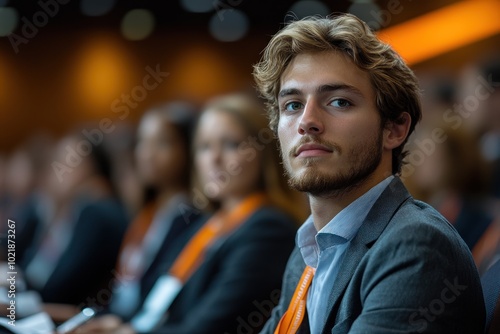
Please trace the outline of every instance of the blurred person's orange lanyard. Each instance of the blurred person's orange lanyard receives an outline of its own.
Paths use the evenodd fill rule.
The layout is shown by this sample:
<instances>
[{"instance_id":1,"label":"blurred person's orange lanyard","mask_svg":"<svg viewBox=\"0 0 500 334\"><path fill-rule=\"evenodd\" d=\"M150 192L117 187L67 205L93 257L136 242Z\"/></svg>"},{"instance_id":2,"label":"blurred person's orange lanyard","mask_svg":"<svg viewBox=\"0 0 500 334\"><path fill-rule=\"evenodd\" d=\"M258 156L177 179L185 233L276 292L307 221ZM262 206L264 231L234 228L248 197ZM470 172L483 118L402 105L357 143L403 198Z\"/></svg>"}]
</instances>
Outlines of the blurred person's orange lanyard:
<instances>
[{"instance_id":1,"label":"blurred person's orange lanyard","mask_svg":"<svg viewBox=\"0 0 500 334\"><path fill-rule=\"evenodd\" d=\"M315 271L315 269L309 266L306 266L300 279L287 310L283 315L274 333L275 334L296 334L303 320L306 310L306 303L308 290L311 284Z\"/></svg>"},{"instance_id":2,"label":"blurred person's orange lanyard","mask_svg":"<svg viewBox=\"0 0 500 334\"><path fill-rule=\"evenodd\" d=\"M260 207L265 204L267 197L262 193L258 193L249 196L245 199L235 208L228 213L220 213L216 214L204 224L204 225L184 248L169 271L169 274L177 278L184 284L201 264L203 260L205 252L216 239L229 233L236 229L244 223L250 215Z\"/></svg>"},{"instance_id":3,"label":"blurred person's orange lanyard","mask_svg":"<svg viewBox=\"0 0 500 334\"><path fill-rule=\"evenodd\" d=\"M154 202L145 206L133 221L129 228L127 230L126 234L122 243L118 261L117 262L117 272L122 276L128 277L126 279L135 278L140 274L140 264L139 266L137 259L141 257L142 253L142 243L148 231L151 226L158 208L158 204Z\"/></svg>"},{"instance_id":4,"label":"blurred person's orange lanyard","mask_svg":"<svg viewBox=\"0 0 500 334\"><path fill-rule=\"evenodd\" d=\"M146 299L141 310L137 314L131 321L131 325L136 331L143 332L151 331L165 318L165 314L173 301L191 276L200 266L203 262L205 253L214 242L219 238L229 234L238 228L258 209L268 202L267 197L262 193L256 193L247 197L232 210L226 213L220 212L211 217L185 246L166 275L160 277Z\"/></svg>"}]
</instances>

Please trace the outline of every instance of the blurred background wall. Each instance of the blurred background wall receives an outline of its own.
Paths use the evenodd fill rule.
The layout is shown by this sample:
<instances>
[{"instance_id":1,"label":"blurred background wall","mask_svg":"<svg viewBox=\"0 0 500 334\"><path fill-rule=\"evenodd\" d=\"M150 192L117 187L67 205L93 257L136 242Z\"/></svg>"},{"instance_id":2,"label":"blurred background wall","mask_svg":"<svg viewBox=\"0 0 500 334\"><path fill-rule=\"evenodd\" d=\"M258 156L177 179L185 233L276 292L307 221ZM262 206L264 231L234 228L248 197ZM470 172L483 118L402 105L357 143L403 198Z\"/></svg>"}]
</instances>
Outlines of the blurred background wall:
<instances>
[{"instance_id":1,"label":"blurred background wall","mask_svg":"<svg viewBox=\"0 0 500 334\"><path fill-rule=\"evenodd\" d=\"M413 1L409 0L320 1L178 0L163 1L141 0L54 0L26 1L0 0L0 154L8 154L34 134L44 133L56 137L83 123L110 118L114 124L135 123L150 105L169 99L188 98L200 103L216 94L253 87L251 67L260 57L260 53L272 35L288 20L313 14L325 15L334 12L352 12L365 20L396 48L400 50L422 80L425 88L443 76L452 81L458 80L466 68L500 54L500 1L462 0ZM147 68L169 73L164 80L151 90L140 89L148 72ZM115 109L126 105L130 112L125 117Z\"/></svg>"},{"instance_id":2,"label":"blurred background wall","mask_svg":"<svg viewBox=\"0 0 500 334\"><path fill-rule=\"evenodd\" d=\"M218 41L209 34L208 25L212 14L192 14L173 1L163 4L158 1L114 1L109 12L97 17L86 16L82 11L83 1L72 1L65 5L59 4L59 12L45 26L38 28L38 33L25 44L23 38L23 21L19 20L14 33L18 35L21 44L14 46L12 35L0 38L0 109L2 129L0 136L1 150L10 150L35 132L46 132L56 135L61 134L79 122L97 120L106 117L117 119L111 109L112 102L123 94L130 95L135 86L142 85L144 76L148 74L146 67L168 72L169 77L144 97L137 91L138 105L132 109L126 121L135 122L150 104L172 98L190 98L200 101L214 94L241 88L251 84L250 65L256 61L268 37L265 32L246 33L240 40L231 43ZM26 17L33 23L33 15L42 9L35 1L30 1L30 5L13 3L1 9L16 12L18 18ZM129 30L138 36L124 36L127 15L132 15L137 14ZM97 6L100 1L88 1Z\"/></svg>"}]
</instances>

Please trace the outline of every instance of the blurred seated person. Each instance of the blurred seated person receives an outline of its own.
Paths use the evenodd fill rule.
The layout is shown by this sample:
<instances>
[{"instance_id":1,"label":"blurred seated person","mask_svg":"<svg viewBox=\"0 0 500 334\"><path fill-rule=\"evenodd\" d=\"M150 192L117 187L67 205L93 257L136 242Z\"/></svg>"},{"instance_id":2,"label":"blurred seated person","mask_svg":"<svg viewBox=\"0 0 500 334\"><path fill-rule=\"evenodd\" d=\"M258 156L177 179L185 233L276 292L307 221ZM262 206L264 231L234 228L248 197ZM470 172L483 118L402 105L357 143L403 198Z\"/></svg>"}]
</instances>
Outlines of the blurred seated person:
<instances>
[{"instance_id":1,"label":"blurred seated person","mask_svg":"<svg viewBox=\"0 0 500 334\"><path fill-rule=\"evenodd\" d=\"M189 196L191 163L190 153L191 141L197 115L195 108L186 102L173 102L150 109L142 118L138 130L138 139L135 152L137 171L145 190L145 205L127 231L121 249L117 265L117 277L108 311L119 316L123 319L129 319L139 307L141 291L141 280L145 272L152 266L159 254L168 253L171 245L180 235L193 226L190 222L198 217L201 211L194 208L190 202Z\"/></svg>"},{"instance_id":2,"label":"blurred seated person","mask_svg":"<svg viewBox=\"0 0 500 334\"><path fill-rule=\"evenodd\" d=\"M481 66L482 77L486 78L490 86L488 91L492 93L481 105L484 113L483 120L483 131L481 139L482 152L489 162L492 170L492 179L490 183L490 191L494 199L491 207L496 217L500 217L500 62L497 56L497 58ZM489 226L483 237L478 243L476 247L476 252L482 260L478 264L479 271L483 273L496 261L500 258L500 219L497 218L494 223Z\"/></svg>"},{"instance_id":3,"label":"blurred seated person","mask_svg":"<svg viewBox=\"0 0 500 334\"><path fill-rule=\"evenodd\" d=\"M475 247L473 255L479 259L477 263L478 271L483 275L496 261L500 260L500 219L497 218L490 224L485 232Z\"/></svg>"},{"instance_id":4,"label":"blurred seated person","mask_svg":"<svg viewBox=\"0 0 500 334\"><path fill-rule=\"evenodd\" d=\"M142 210L154 196L149 196L148 190L144 178L139 175L136 149L138 141L138 126L137 122L132 123L124 122L116 123L116 128L104 138L103 144L109 152L112 152L111 157L113 167L113 182L116 186L117 192L121 201L125 207L130 221L134 220ZM153 109L160 109L167 108L167 105L159 105Z\"/></svg>"},{"instance_id":5,"label":"blurred seated person","mask_svg":"<svg viewBox=\"0 0 500 334\"><path fill-rule=\"evenodd\" d=\"M434 151L426 156L422 164L416 169L411 183L415 186L415 195L420 199L431 204L455 227L470 249L477 265L483 260L484 252L479 252L476 248L490 226L494 221L494 216L489 207L488 187L490 182L490 172L487 164L480 151L477 141L469 134L460 128L454 129L445 126L435 127L443 130L441 137L442 143L433 141ZM432 140L431 131L424 131L413 142L428 143ZM413 149L421 149L417 147Z\"/></svg>"},{"instance_id":6,"label":"blurred seated person","mask_svg":"<svg viewBox=\"0 0 500 334\"><path fill-rule=\"evenodd\" d=\"M499 59L483 65L481 69L481 77L485 78L489 84L486 91L490 93L485 100L481 102L479 111L483 114L482 119L481 148L483 154L492 166L493 171L489 189L492 195L498 200L500 199L500 61Z\"/></svg>"},{"instance_id":7,"label":"blurred seated person","mask_svg":"<svg viewBox=\"0 0 500 334\"><path fill-rule=\"evenodd\" d=\"M108 316L92 321L80 329L77 333L173 333L178 334L256 332L262 327L279 298L279 288L287 260L293 247L296 228L297 209L301 210L299 195L287 189L278 159L274 134L268 129L261 105L249 97L242 95L232 95L217 99L208 104L199 120L194 143L194 159L198 184L194 192L194 203L200 205L210 205L216 210L208 219L204 218L197 222L198 230L190 237L189 241L179 240L181 250L178 256L166 254L147 290L142 308L131 320L129 324L120 324L120 320ZM258 313L259 321L251 317Z\"/></svg>"},{"instance_id":8,"label":"blurred seated person","mask_svg":"<svg viewBox=\"0 0 500 334\"><path fill-rule=\"evenodd\" d=\"M51 211L44 219L48 222L37 237L35 242L27 251L25 260L21 265L28 288L39 292L43 301L47 303L63 303L76 305L82 303L88 298L95 297L102 289L106 288L116 262L119 248L126 228L127 222L123 207L116 199L110 179L110 166L107 155L100 146L93 145L81 135L75 134L62 139L57 148L51 164L46 170L47 190L52 200Z\"/></svg>"},{"instance_id":9,"label":"blurred seated person","mask_svg":"<svg viewBox=\"0 0 500 334\"><path fill-rule=\"evenodd\" d=\"M47 200L46 195L41 188L44 167L50 163L47 157L51 156L52 144L46 136L37 135L32 137L24 144L14 151L13 153L5 163L5 172L1 174L4 179L2 182L3 186L2 202L0 205L0 219L5 222L9 219L15 222L15 254L17 263L22 263L27 249L32 245L39 230L43 229L41 216L43 216L47 209ZM0 243L6 243L7 233L7 223L0 228ZM0 252L2 260L7 260L3 257L7 252Z\"/></svg>"}]
</instances>

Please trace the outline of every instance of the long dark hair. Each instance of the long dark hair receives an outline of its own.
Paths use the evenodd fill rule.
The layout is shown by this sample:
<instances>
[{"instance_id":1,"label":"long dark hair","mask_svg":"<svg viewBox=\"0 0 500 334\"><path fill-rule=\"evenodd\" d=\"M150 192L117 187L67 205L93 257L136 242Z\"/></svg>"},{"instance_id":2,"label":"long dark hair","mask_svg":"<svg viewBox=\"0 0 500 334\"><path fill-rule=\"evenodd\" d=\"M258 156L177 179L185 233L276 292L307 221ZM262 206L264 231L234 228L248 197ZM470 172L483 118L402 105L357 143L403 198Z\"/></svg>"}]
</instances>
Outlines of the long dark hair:
<instances>
[{"instance_id":1,"label":"long dark hair","mask_svg":"<svg viewBox=\"0 0 500 334\"><path fill-rule=\"evenodd\" d=\"M188 167L192 166L192 156L190 148L192 144L194 130L199 113L197 107L193 104L186 101L174 101L157 105L149 109L143 116L144 118L150 115L159 115L174 128L177 133L182 144L188 153L186 164ZM147 186L144 191L144 203L148 203L155 199L157 195L157 189L151 186ZM191 182L190 168L186 168L184 175L182 177L184 185L189 189Z\"/></svg>"}]
</instances>

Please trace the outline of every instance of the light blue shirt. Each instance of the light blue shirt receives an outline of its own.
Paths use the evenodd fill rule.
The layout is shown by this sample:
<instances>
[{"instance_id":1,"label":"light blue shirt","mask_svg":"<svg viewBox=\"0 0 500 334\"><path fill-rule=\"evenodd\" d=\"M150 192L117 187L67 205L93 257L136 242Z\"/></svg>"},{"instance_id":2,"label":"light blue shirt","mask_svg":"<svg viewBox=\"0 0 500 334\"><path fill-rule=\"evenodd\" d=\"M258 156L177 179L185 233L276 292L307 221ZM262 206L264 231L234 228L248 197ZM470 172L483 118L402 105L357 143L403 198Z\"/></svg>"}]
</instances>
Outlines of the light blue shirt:
<instances>
[{"instance_id":1,"label":"light blue shirt","mask_svg":"<svg viewBox=\"0 0 500 334\"><path fill-rule=\"evenodd\" d=\"M351 241L355 236L373 205L394 177L391 175L372 188L341 211L326 225L317 233L311 215L297 232L297 243L305 263L316 270L307 298L307 309L310 325L310 330L313 334L321 332L322 328L326 322L328 301L344 255Z\"/></svg>"}]
</instances>

